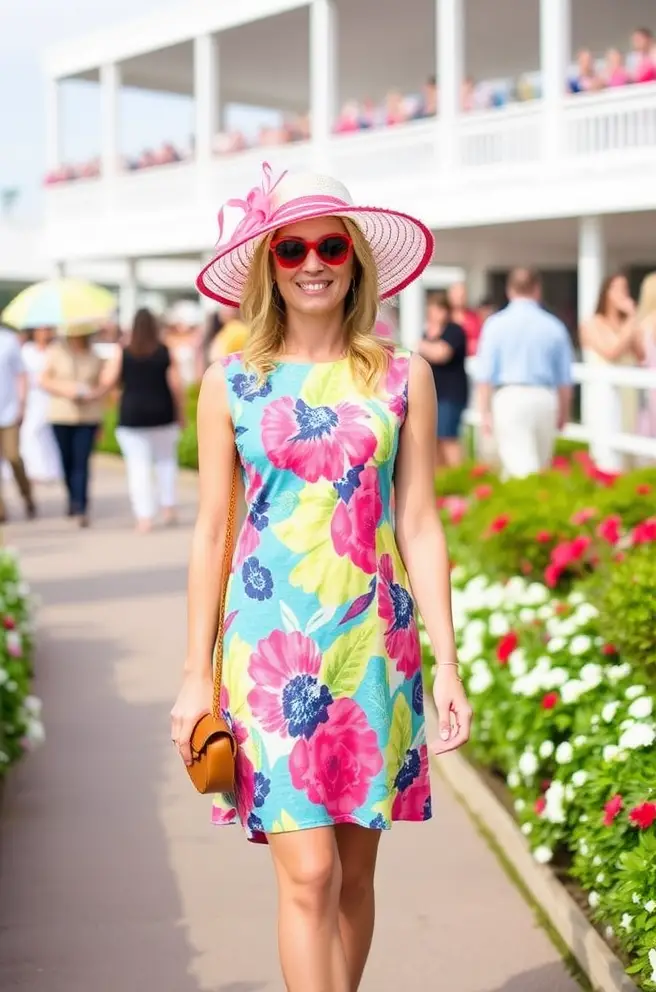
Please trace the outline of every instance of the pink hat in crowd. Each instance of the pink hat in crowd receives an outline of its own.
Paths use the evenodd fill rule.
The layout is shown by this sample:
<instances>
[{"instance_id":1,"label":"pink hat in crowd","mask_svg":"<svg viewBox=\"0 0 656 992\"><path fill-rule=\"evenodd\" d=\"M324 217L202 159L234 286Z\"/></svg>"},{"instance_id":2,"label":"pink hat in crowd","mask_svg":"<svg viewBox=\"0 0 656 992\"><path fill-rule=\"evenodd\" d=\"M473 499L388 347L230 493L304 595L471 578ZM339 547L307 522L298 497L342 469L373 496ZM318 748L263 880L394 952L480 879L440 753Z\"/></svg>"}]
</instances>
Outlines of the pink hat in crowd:
<instances>
[{"instance_id":1,"label":"pink hat in crowd","mask_svg":"<svg viewBox=\"0 0 656 992\"><path fill-rule=\"evenodd\" d=\"M196 282L199 292L225 305L236 307L240 305L249 268L258 244L263 237L286 225L314 218L328 216L347 217L357 224L371 247L378 271L380 299L395 295L416 279L431 261L434 245L433 235L422 222L401 212L375 207L355 206L346 187L336 179L321 175L284 173L273 183L270 164L263 163L263 186L253 188L244 200L229 200L225 206L242 208L244 215L229 240L222 244L224 209L219 212L219 240L214 258L202 270Z\"/></svg>"}]
</instances>

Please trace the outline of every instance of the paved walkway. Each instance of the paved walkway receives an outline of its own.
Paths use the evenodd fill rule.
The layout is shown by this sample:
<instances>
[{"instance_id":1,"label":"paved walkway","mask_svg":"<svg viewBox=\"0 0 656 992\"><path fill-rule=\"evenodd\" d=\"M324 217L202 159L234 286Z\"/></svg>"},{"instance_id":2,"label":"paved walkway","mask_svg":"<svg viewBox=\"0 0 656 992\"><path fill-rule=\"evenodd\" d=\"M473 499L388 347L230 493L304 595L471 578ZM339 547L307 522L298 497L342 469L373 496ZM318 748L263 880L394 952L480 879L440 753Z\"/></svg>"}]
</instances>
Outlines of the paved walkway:
<instances>
[{"instance_id":1,"label":"paved walkway","mask_svg":"<svg viewBox=\"0 0 656 992\"><path fill-rule=\"evenodd\" d=\"M276 960L274 884L266 850L248 846L238 828L210 828L208 802L192 792L169 741L168 712L177 687L184 646L186 560L194 502L193 480L183 483L183 522L179 529L138 537L131 532L121 469L104 465L95 474L94 527L82 533L61 517L59 493L43 493L39 521L9 523L4 540L19 547L26 576L43 599L40 620L36 690L44 699L48 742L10 777L0 822L0 990L12 992L282 992ZM424 826L399 825L384 839L378 879L378 929L363 991L462 992L576 992L549 940L457 802L435 781L436 819Z\"/></svg>"}]
</instances>

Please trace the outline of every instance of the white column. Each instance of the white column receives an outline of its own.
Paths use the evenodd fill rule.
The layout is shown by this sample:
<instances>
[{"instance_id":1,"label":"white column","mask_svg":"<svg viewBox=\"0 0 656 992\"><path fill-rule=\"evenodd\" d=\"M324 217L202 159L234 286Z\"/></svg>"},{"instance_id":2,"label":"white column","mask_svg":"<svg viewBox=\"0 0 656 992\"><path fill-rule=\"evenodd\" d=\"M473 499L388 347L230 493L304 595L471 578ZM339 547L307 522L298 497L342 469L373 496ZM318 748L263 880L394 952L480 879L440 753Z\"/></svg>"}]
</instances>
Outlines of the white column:
<instances>
[{"instance_id":1,"label":"white column","mask_svg":"<svg viewBox=\"0 0 656 992\"><path fill-rule=\"evenodd\" d=\"M54 77L48 77L46 85L46 165L49 171L53 171L61 165L62 142L60 106L60 89L59 80Z\"/></svg>"},{"instance_id":2,"label":"white column","mask_svg":"<svg viewBox=\"0 0 656 992\"><path fill-rule=\"evenodd\" d=\"M571 25L572 21L571 0L540 0L540 51L543 111L544 116L543 129L543 154L545 159L552 160L560 156L564 142L564 127L563 110L568 68L571 58Z\"/></svg>"},{"instance_id":3,"label":"white column","mask_svg":"<svg viewBox=\"0 0 656 992\"><path fill-rule=\"evenodd\" d=\"M399 300L399 335L401 343L404 347L414 350L423 334L425 322L425 288L421 279L417 279L400 293Z\"/></svg>"},{"instance_id":4,"label":"white column","mask_svg":"<svg viewBox=\"0 0 656 992\"><path fill-rule=\"evenodd\" d=\"M115 63L108 63L100 67L102 150L102 178L113 178L119 170L119 119L120 67Z\"/></svg>"},{"instance_id":5,"label":"white column","mask_svg":"<svg viewBox=\"0 0 656 992\"><path fill-rule=\"evenodd\" d=\"M54 263L54 272L55 278L65 278L66 274L66 263L62 260L56 260Z\"/></svg>"},{"instance_id":6,"label":"white column","mask_svg":"<svg viewBox=\"0 0 656 992\"><path fill-rule=\"evenodd\" d=\"M131 326L138 307L138 299L139 291L137 273L137 259L133 258L128 258L126 265L126 271L119 292L119 325L123 331L128 331Z\"/></svg>"},{"instance_id":7,"label":"white column","mask_svg":"<svg viewBox=\"0 0 656 992\"><path fill-rule=\"evenodd\" d=\"M436 0L436 28L437 32L436 47L437 64L436 71L438 86L438 154L440 166L447 172L457 166L458 158L457 124L461 110L461 95L464 70L464 19L463 0Z\"/></svg>"},{"instance_id":8,"label":"white column","mask_svg":"<svg viewBox=\"0 0 656 992\"><path fill-rule=\"evenodd\" d=\"M312 0L310 8L310 111L315 167L319 172L329 169L329 141L336 115L337 91L338 38L337 12L335 0Z\"/></svg>"},{"instance_id":9,"label":"white column","mask_svg":"<svg viewBox=\"0 0 656 992\"><path fill-rule=\"evenodd\" d=\"M599 293L606 271L606 248L602 218L597 216L582 217L579 222L578 255L578 310L579 326L591 318L595 311ZM607 443L607 419L599 415L603 410L611 408L615 401L615 387L608 383L597 382L581 385L581 421L591 432L590 453L595 462L604 470L617 470L622 468L622 460Z\"/></svg>"},{"instance_id":10,"label":"white column","mask_svg":"<svg viewBox=\"0 0 656 992\"><path fill-rule=\"evenodd\" d=\"M218 39L209 33L194 38L194 86L195 108L195 141L196 159L200 162L209 162L212 156L212 149L215 136L219 128L219 66Z\"/></svg>"},{"instance_id":11,"label":"white column","mask_svg":"<svg viewBox=\"0 0 656 992\"><path fill-rule=\"evenodd\" d=\"M488 266L481 264L473 264L466 267L466 281L468 300L469 306L473 308L477 307L481 299L487 295L488 287Z\"/></svg>"}]
</instances>

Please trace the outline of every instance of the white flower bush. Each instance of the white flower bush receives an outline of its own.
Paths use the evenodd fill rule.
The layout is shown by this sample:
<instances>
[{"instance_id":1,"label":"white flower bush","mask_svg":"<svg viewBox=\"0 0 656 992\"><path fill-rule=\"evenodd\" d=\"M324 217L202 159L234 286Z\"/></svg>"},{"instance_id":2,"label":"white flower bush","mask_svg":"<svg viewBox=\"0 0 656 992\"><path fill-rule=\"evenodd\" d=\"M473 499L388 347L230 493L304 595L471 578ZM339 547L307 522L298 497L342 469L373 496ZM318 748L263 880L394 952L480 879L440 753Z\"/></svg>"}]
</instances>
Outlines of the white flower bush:
<instances>
[{"instance_id":1,"label":"white flower bush","mask_svg":"<svg viewBox=\"0 0 656 992\"><path fill-rule=\"evenodd\" d=\"M587 892L591 914L633 958L631 970L646 989L656 988L656 713L654 693L599 635L597 610L578 590L558 597L545 586L516 576L507 583L491 582L480 574L470 579L460 570L454 572L453 609L463 678L474 709L471 748L477 760L504 777L523 833L538 863L567 868ZM428 644L423 639L426 665L433 663Z\"/></svg>"},{"instance_id":2,"label":"white flower bush","mask_svg":"<svg viewBox=\"0 0 656 992\"><path fill-rule=\"evenodd\" d=\"M9 767L27 751L32 750L43 742L45 734L41 716L41 701L31 694L33 636L34 632L34 607L29 588L22 578L16 552L10 548L0 548L0 778L4 775Z\"/></svg>"}]
</instances>

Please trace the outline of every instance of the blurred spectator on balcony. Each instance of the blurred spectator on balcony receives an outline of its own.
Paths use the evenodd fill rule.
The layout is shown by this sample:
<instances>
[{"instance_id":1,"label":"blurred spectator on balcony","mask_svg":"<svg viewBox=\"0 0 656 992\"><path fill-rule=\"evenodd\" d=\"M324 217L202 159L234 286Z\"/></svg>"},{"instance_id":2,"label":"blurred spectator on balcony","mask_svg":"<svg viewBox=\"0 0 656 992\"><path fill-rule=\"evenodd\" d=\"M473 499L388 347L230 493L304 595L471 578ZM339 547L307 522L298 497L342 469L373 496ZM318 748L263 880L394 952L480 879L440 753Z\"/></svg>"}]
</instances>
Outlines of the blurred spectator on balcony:
<instances>
[{"instance_id":1,"label":"blurred spectator on balcony","mask_svg":"<svg viewBox=\"0 0 656 992\"><path fill-rule=\"evenodd\" d=\"M631 298L627 277L622 273L616 273L607 277L602 284L595 314L580 328L580 338L584 360L593 365L635 365L644 357L639 333L635 301ZM600 434L609 435L623 431L635 434L638 414L638 395L636 390L631 388L615 388L603 382L592 382L588 389L590 410L595 419L595 424ZM627 461L620 453L604 451L603 455L593 453L603 470L620 471L629 465Z\"/></svg>"},{"instance_id":2,"label":"blurred spectator on balcony","mask_svg":"<svg viewBox=\"0 0 656 992\"><path fill-rule=\"evenodd\" d=\"M603 88L603 80L597 71L592 54L588 49L581 49L577 55L577 67L575 73L568 81L568 88L572 94L597 91Z\"/></svg>"},{"instance_id":3,"label":"blurred spectator on balcony","mask_svg":"<svg viewBox=\"0 0 656 992\"><path fill-rule=\"evenodd\" d=\"M468 302L466 284L458 281L450 286L447 293L450 310L453 321L463 328L467 342L467 355L476 355L482 324L477 312L469 307Z\"/></svg>"},{"instance_id":4,"label":"blurred spectator on balcony","mask_svg":"<svg viewBox=\"0 0 656 992\"><path fill-rule=\"evenodd\" d=\"M360 120L361 114L359 105L357 101L353 100L345 102L337 118L334 128L335 133L340 134L354 133L360 130Z\"/></svg>"},{"instance_id":5,"label":"blurred spectator on balcony","mask_svg":"<svg viewBox=\"0 0 656 992\"><path fill-rule=\"evenodd\" d=\"M238 131L220 132L215 136L213 143L213 152L218 155L225 154L231 154L245 150L248 146L244 135Z\"/></svg>"},{"instance_id":6,"label":"blurred spectator on balcony","mask_svg":"<svg viewBox=\"0 0 656 992\"><path fill-rule=\"evenodd\" d=\"M289 141L293 142L310 140L311 136L310 123L310 119L308 114L296 115L289 120L286 124Z\"/></svg>"},{"instance_id":7,"label":"blurred spectator on balcony","mask_svg":"<svg viewBox=\"0 0 656 992\"><path fill-rule=\"evenodd\" d=\"M438 416L436 447L436 469L458 465L463 460L460 442L460 430L462 417L467 405L468 395L468 382L465 368L466 352L466 340L464 330L454 321L446 292L440 291L429 295L427 303L426 326L424 335L417 350L431 365L437 394Z\"/></svg>"},{"instance_id":8,"label":"blurred spectator on balcony","mask_svg":"<svg viewBox=\"0 0 656 992\"><path fill-rule=\"evenodd\" d=\"M652 272L643 279L640 289L637 311L638 330L642 351L644 366L656 372L656 272ZM639 432L644 436L656 438L656 387L646 391L643 408L640 413L639 426Z\"/></svg>"},{"instance_id":9,"label":"blurred spectator on balcony","mask_svg":"<svg viewBox=\"0 0 656 992\"><path fill-rule=\"evenodd\" d=\"M461 109L467 112L476 109L475 102L475 84L472 77L467 77L462 81L461 92Z\"/></svg>"},{"instance_id":10,"label":"blurred spectator on balcony","mask_svg":"<svg viewBox=\"0 0 656 992\"><path fill-rule=\"evenodd\" d=\"M629 84L631 80L630 75L624 64L624 58L618 49L610 48L606 54L605 66L603 71L602 78L604 85L609 88L621 87Z\"/></svg>"},{"instance_id":11,"label":"blurred spectator on balcony","mask_svg":"<svg viewBox=\"0 0 656 992\"><path fill-rule=\"evenodd\" d=\"M573 353L569 334L563 323L541 307L541 277L534 269L518 268L511 271L507 285L508 306L488 319L483 328L477 361L478 404L483 430L488 436L493 430L504 477L523 477L544 469L551 463L557 430L562 429L569 419L571 404L571 369Z\"/></svg>"},{"instance_id":12,"label":"blurred spectator on balcony","mask_svg":"<svg viewBox=\"0 0 656 992\"><path fill-rule=\"evenodd\" d=\"M362 103L360 113L360 127L363 129L369 129L380 125L382 121L381 108L377 107L374 101L370 98L366 98Z\"/></svg>"},{"instance_id":13,"label":"blurred spectator on balcony","mask_svg":"<svg viewBox=\"0 0 656 992\"><path fill-rule=\"evenodd\" d=\"M656 81L656 46L652 31L647 28L638 28L633 33L631 41L632 45L632 50L627 59L627 65L632 81L636 83L643 83Z\"/></svg>"},{"instance_id":14,"label":"blurred spectator on balcony","mask_svg":"<svg viewBox=\"0 0 656 992\"><path fill-rule=\"evenodd\" d=\"M408 106L406 101L402 95L396 90L392 90L387 94L385 102L385 125L392 126L406 122L409 118Z\"/></svg>"},{"instance_id":15,"label":"blurred spectator on balcony","mask_svg":"<svg viewBox=\"0 0 656 992\"><path fill-rule=\"evenodd\" d=\"M419 103L414 116L418 119L422 119L435 116L438 111L438 91L436 77L431 75L422 87L422 91L419 99Z\"/></svg>"}]
</instances>

